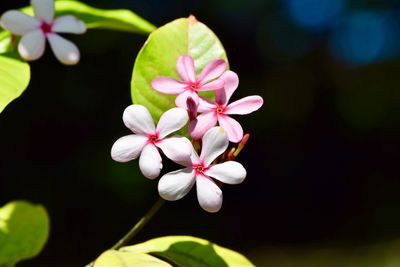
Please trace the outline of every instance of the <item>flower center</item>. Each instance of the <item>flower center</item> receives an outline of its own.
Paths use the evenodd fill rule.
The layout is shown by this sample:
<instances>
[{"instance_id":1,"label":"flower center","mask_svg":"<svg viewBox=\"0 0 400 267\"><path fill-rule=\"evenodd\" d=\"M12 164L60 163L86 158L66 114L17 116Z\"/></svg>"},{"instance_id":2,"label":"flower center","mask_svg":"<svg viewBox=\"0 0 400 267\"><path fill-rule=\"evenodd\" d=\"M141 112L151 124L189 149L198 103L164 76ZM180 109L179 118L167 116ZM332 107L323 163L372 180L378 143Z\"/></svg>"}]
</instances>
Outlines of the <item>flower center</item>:
<instances>
[{"instance_id":1,"label":"flower center","mask_svg":"<svg viewBox=\"0 0 400 267\"><path fill-rule=\"evenodd\" d=\"M43 22L42 20L41 25L40 27L44 34L46 35L52 32L52 25L53 27L52 23L48 23L44 21Z\"/></svg>"},{"instance_id":2,"label":"flower center","mask_svg":"<svg viewBox=\"0 0 400 267\"><path fill-rule=\"evenodd\" d=\"M196 174L203 174L207 169L204 165L203 163L198 163L200 164L194 164L193 166L194 171L195 169Z\"/></svg>"},{"instance_id":3,"label":"flower center","mask_svg":"<svg viewBox=\"0 0 400 267\"><path fill-rule=\"evenodd\" d=\"M225 107L223 106L218 105L215 109L215 112L218 114L223 114L225 110Z\"/></svg>"},{"instance_id":4,"label":"flower center","mask_svg":"<svg viewBox=\"0 0 400 267\"><path fill-rule=\"evenodd\" d=\"M157 134L152 134L148 136L148 142L154 144L158 142L159 140L158 134L156 133Z\"/></svg>"},{"instance_id":5,"label":"flower center","mask_svg":"<svg viewBox=\"0 0 400 267\"><path fill-rule=\"evenodd\" d=\"M196 83L190 83L189 85L189 89L192 91L197 91L200 86L198 82L194 82Z\"/></svg>"}]
</instances>

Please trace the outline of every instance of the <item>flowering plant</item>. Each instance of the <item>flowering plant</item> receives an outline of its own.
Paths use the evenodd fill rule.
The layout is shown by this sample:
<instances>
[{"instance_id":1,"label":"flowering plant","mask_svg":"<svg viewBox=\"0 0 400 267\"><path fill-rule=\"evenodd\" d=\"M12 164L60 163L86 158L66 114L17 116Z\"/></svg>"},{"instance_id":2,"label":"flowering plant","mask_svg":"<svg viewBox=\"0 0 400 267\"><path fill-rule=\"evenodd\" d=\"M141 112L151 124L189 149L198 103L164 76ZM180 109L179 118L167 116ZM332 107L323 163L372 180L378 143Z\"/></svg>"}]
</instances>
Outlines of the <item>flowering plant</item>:
<instances>
[{"instance_id":1,"label":"flowering plant","mask_svg":"<svg viewBox=\"0 0 400 267\"><path fill-rule=\"evenodd\" d=\"M196 187L198 201L202 209L211 213L220 211L222 204L222 188L224 184L241 184L247 175L245 167L235 160L249 139L239 122L230 115L245 115L257 110L264 104L261 96L250 96L228 103L239 84L238 75L229 69L226 54L220 42L213 32L193 17L178 19L158 29L131 12L115 11L101 11L75 1L31 0L31 8L7 11L2 16L0 22L4 30L0 35L1 51L7 52L0 56L0 63L6 62L13 68L2 73L11 80L15 72L23 73L21 83L9 82L1 90L11 91L16 87L22 92L29 81L29 66L25 61L38 60L44 53L47 40L56 58L65 65L75 65L82 59L77 46L59 35L66 33L82 34L91 28L104 28L144 33L152 32L137 57L133 71L131 88L133 103L124 110L122 118L125 125L132 133L116 140L111 149L111 157L116 161L125 163L137 159L143 176L158 182L158 192L161 198L133 228L130 232L89 266L132 266L137 263L141 266L170 266L165 257L176 266L186 266L187 261L193 261L190 266L198 266L206 253L208 258L211 254L200 249L178 255L170 255L168 249L161 250L165 243L172 244L183 240L193 242L201 249L208 241L190 237L169 237L151 240L151 248L143 249L146 243L125 247L132 238L162 206L165 200L174 201L181 199ZM19 261L36 255L46 241L48 232L48 217L41 208L43 235L33 252L24 254L17 250L13 258L2 257L0 248L0 265L5 264L12 266ZM213 244L214 249L219 253L213 257L221 257L227 266L253 266L244 256ZM7 211L23 205L26 210L32 209L29 203L11 203L0 210L0 215L9 216ZM163 173L163 161L167 159L183 167L171 172ZM21 93L0 100L4 107Z\"/></svg>"}]
</instances>

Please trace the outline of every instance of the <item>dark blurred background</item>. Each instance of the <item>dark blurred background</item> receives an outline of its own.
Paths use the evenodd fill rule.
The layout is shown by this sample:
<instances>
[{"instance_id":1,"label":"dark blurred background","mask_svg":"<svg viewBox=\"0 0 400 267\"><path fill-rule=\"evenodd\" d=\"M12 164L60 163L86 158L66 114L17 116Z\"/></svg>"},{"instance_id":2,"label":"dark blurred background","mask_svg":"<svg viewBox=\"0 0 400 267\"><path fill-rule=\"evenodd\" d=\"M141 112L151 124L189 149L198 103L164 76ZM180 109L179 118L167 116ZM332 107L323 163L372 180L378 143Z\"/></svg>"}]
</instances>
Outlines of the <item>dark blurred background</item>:
<instances>
[{"instance_id":1,"label":"dark blurred background","mask_svg":"<svg viewBox=\"0 0 400 267\"><path fill-rule=\"evenodd\" d=\"M82 1L100 8L128 8L159 27L174 19L193 14L217 34L226 48L232 69L240 75L240 86L234 98L257 94L264 96L265 104L261 110L240 120L246 131L251 133L250 142L238 159L248 169L248 177L241 186L224 186L224 203L219 214L207 214L198 205L194 191L178 202L169 202L133 241L138 242L164 235L195 235L243 252L259 266L294 266L278 260L273 265L267 255L274 257L288 249L336 248L341 249L389 243L400 238L400 179L399 175L400 145L400 2L393 0L246 0L161 1L87 0ZM30 86L22 96L10 104L0 116L1 175L0 205L14 199L25 199L45 205L51 216L51 236L41 256L18 266L83 266L119 239L144 213L158 197L156 183L145 178L139 173L136 161L126 164L116 163L110 159L110 149L116 138L129 133L120 119L124 108L130 104L130 79L135 57L147 36L99 30L91 30L83 36L67 36L79 46L82 56L80 64L74 68L61 65L48 49L44 58L31 64L32 78ZM27 5L28 1L2 0L0 12Z\"/></svg>"}]
</instances>

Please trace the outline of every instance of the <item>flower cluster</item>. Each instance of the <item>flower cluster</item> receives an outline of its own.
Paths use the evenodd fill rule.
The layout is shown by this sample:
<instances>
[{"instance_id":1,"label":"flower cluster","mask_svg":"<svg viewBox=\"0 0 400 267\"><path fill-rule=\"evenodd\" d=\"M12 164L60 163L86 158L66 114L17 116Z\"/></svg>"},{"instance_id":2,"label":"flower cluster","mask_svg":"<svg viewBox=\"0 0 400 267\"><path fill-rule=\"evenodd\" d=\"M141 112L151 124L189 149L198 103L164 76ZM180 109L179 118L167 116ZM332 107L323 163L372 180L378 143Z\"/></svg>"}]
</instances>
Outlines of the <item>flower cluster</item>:
<instances>
[{"instance_id":1,"label":"flower cluster","mask_svg":"<svg viewBox=\"0 0 400 267\"><path fill-rule=\"evenodd\" d=\"M41 57L45 52L46 38L57 59L62 63L66 65L73 65L78 63L80 58L80 53L76 45L60 36L59 33L63 33L82 34L86 32L86 27L83 22L70 15L66 15L54 18L55 9L54 6L54 0L30 0L34 11L34 17L28 15L18 10L11 10L4 13L0 20L1 26L9 31L14 35L18 36L22 36L18 46L18 51L22 58L28 61L35 60Z\"/></svg>"},{"instance_id":2,"label":"flower cluster","mask_svg":"<svg viewBox=\"0 0 400 267\"><path fill-rule=\"evenodd\" d=\"M241 115L250 113L260 108L264 100L259 96L250 96L227 104L239 83L238 77L234 72L226 70L226 62L222 59L216 59L207 64L197 78L194 60L189 56L183 55L178 58L176 69L182 80L177 80L170 77L158 77L152 81L151 86L158 92L177 95L175 102L177 107L170 109L163 114L156 127L149 112L143 105L131 105L124 111L123 118L124 123L134 134L125 136L117 140L112 147L111 154L113 159L120 162L126 162L140 157L139 166L144 176L151 179L157 178L160 174L162 167L162 161L161 152L168 158L185 168L162 175L158 184L158 190L161 197L171 201L178 200L185 196L196 183L197 196L200 206L208 212L216 212L220 210L222 203L222 192L219 185L226 184L239 184L246 178L246 170L242 165L234 160L236 155L243 147L249 136L243 137L243 130L240 124L229 116L236 114ZM192 143L186 137L169 135L181 129L188 123ZM215 91L215 101L198 96L199 91ZM229 141L240 144L235 153L235 147L228 151Z\"/></svg>"}]
</instances>

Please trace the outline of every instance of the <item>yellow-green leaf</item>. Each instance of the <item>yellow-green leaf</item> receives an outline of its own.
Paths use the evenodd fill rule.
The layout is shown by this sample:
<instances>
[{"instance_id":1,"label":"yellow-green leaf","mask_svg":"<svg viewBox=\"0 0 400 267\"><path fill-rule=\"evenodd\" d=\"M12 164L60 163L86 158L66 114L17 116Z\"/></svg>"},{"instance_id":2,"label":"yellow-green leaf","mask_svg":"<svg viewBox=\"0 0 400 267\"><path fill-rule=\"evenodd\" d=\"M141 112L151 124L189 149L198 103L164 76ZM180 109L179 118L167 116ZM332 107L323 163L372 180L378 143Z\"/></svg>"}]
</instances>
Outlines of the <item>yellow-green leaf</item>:
<instances>
[{"instance_id":1,"label":"yellow-green leaf","mask_svg":"<svg viewBox=\"0 0 400 267\"><path fill-rule=\"evenodd\" d=\"M136 254L118 251L110 250L103 253L94 263L94 267L173 267L164 261L157 258L153 256L147 254L141 253Z\"/></svg>"}]
</instances>

